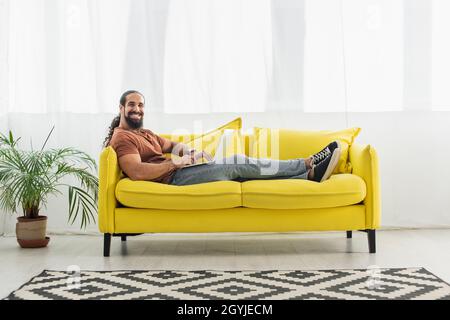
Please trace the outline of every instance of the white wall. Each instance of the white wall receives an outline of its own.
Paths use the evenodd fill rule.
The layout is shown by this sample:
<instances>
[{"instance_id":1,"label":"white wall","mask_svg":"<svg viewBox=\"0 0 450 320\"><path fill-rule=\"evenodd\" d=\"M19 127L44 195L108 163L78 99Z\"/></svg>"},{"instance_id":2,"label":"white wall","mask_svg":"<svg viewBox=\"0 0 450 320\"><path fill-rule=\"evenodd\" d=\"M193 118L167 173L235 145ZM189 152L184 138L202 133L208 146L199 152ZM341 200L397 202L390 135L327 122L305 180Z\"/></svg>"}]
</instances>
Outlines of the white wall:
<instances>
[{"instance_id":1,"label":"white wall","mask_svg":"<svg viewBox=\"0 0 450 320\"><path fill-rule=\"evenodd\" d=\"M356 142L371 144L377 149L380 161L382 200L382 227L450 227L450 221L450 167L448 163L450 140L447 127L450 122L450 112L442 112L403 111L405 112L365 113L348 113L348 127L359 126L362 130ZM146 113L146 126L158 133L170 133L175 130L206 131L238 116L242 116L244 131L255 126L322 130L346 128L345 113L331 113L311 114L299 112L236 114L172 115L153 113ZM32 141L35 147L41 144L52 125L56 125L55 134L49 143L49 147L70 146L82 149L97 159L106 130L114 114L88 115L84 114L46 115L8 114L9 127L14 130L15 135L24 137L22 143L29 143L31 128L33 133ZM67 223L68 212L67 197L50 198L48 208L41 212L49 216L49 232L80 232L78 224L71 226ZM0 232L7 234L14 234L15 216L9 215L0 216ZM6 121L0 117L0 126L2 133L6 127ZM85 230L89 232L97 232L97 225L91 225Z\"/></svg>"}]
</instances>

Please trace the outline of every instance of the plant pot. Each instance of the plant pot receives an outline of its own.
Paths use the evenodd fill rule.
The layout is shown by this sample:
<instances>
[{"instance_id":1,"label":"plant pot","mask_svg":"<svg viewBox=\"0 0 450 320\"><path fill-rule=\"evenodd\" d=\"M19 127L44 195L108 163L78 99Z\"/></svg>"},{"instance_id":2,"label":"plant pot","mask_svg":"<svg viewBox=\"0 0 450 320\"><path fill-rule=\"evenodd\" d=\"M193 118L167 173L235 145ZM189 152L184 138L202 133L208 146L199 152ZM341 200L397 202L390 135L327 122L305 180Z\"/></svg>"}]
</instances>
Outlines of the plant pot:
<instances>
[{"instance_id":1,"label":"plant pot","mask_svg":"<svg viewBox=\"0 0 450 320\"><path fill-rule=\"evenodd\" d=\"M49 237L45 237L44 239L28 240L17 239L17 240L19 244L22 248L39 248L46 247L50 239Z\"/></svg>"},{"instance_id":2,"label":"plant pot","mask_svg":"<svg viewBox=\"0 0 450 320\"><path fill-rule=\"evenodd\" d=\"M16 224L16 234L19 245L24 248L31 248L44 247L48 245L49 239L46 235L47 217L45 216L39 216L36 218L32 218L18 217L18 221Z\"/></svg>"}]
</instances>

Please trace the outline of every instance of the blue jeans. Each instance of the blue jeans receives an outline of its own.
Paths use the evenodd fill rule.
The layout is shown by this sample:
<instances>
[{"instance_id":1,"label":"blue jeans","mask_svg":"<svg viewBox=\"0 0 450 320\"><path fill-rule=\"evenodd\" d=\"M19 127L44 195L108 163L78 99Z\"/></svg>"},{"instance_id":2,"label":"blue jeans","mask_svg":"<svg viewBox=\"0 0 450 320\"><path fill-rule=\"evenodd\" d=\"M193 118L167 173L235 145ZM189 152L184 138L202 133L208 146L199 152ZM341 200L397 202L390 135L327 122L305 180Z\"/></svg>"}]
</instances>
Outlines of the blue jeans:
<instances>
[{"instance_id":1,"label":"blue jeans","mask_svg":"<svg viewBox=\"0 0 450 320\"><path fill-rule=\"evenodd\" d=\"M214 163L198 166L182 168L177 170L169 184L174 185L189 185L217 181L226 181L231 180L240 182L257 179L307 179L309 170L306 168L305 159L280 160L260 159L247 157L246 155L235 155L230 157L224 158Z\"/></svg>"}]
</instances>

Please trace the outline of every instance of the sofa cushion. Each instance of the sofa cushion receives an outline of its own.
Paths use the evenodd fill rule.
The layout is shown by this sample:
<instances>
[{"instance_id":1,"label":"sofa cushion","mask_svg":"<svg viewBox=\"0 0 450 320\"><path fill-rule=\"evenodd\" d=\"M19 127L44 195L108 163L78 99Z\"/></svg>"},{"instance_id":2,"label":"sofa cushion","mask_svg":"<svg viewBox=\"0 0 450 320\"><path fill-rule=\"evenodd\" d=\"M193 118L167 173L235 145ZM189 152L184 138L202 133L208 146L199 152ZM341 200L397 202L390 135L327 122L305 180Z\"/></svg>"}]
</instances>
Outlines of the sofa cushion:
<instances>
[{"instance_id":1,"label":"sofa cushion","mask_svg":"<svg viewBox=\"0 0 450 320\"><path fill-rule=\"evenodd\" d=\"M245 141L240 129L238 130L225 129L220 142L215 152L214 156L216 159L225 158L234 155L241 154L245 154Z\"/></svg>"},{"instance_id":2,"label":"sofa cushion","mask_svg":"<svg viewBox=\"0 0 450 320\"><path fill-rule=\"evenodd\" d=\"M338 174L332 176L326 181L319 183L307 180L294 179L258 180L251 180L242 183L242 200L243 206L253 208L278 209L304 209L337 207L351 205L361 202L366 197L366 186L364 180L358 176L351 174Z\"/></svg>"},{"instance_id":3,"label":"sofa cushion","mask_svg":"<svg viewBox=\"0 0 450 320\"><path fill-rule=\"evenodd\" d=\"M133 181L126 178L119 181L116 187L116 197L119 202L126 207L156 209L169 209L180 210L203 209L218 209L238 207L242 205L241 200L241 187L239 182L231 181L220 181L202 184L182 186L169 185L160 183L145 181Z\"/></svg>"},{"instance_id":4,"label":"sofa cushion","mask_svg":"<svg viewBox=\"0 0 450 320\"><path fill-rule=\"evenodd\" d=\"M185 134L165 134L161 133L160 136L168 139L172 141L179 142L186 144L191 148L193 148L199 151L203 150L214 156L217 148L222 140L222 136L223 136L226 130L230 130L234 132L240 132L242 125L242 121L240 117L239 117L225 124L206 133L198 134L193 134L189 133ZM239 148L238 153L241 153L241 148ZM237 135L234 139L238 139ZM238 143L236 141L233 146Z\"/></svg>"},{"instance_id":5,"label":"sofa cushion","mask_svg":"<svg viewBox=\"0 0 450 320\"><path fill-rule=\"evenodd\" d=\"M348 151L361 129L357 127L336 131L308 131L284 129L258 128L254 127L254 142L252 148L252 156L258 158L267 158L284 160L298 158L305 158L319 151L332 141L339 140L342 149L340 159L333 173L351 173L352 168L350 162L348 162Z\"/></svg>"}]
</instances>

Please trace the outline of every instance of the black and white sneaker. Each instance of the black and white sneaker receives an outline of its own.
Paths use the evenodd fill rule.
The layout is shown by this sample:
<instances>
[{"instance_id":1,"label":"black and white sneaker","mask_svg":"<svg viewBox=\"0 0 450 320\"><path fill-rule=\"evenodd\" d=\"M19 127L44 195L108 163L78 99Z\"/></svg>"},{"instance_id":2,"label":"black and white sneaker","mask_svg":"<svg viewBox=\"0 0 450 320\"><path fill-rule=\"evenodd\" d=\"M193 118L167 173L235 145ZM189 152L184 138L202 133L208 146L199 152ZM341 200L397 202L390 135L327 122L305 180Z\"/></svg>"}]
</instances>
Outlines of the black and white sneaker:
<instances>
[{"instance_id":1,"label":"black and white sneaker","mask_svg":"<svg viewBox=\"0 0 450 320\"><path fill-rule=\"evenodd\" d=\"M312 160L312 164L316 164L317 165L333 153L335 149L340 148L340 144L339 141L334 141L329 144L323 149L317 153L311 156Z\"/></svg>"},{"instance_id":2,"label":"black and white sneaker","mask_svg":"<svg viewBox=\"0 0 450 320\"><path fill-rule=\"evenodd\" d=\"M335 148L333 152L330 154L318 164L313 166L313 176L312 180L318 182L322 182L329 178L336 167L340 158L341 150L340 148Z\"/></svg>"}]
</instances>

